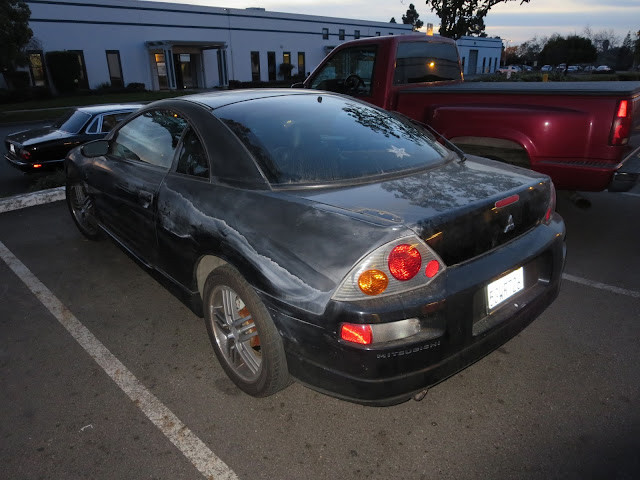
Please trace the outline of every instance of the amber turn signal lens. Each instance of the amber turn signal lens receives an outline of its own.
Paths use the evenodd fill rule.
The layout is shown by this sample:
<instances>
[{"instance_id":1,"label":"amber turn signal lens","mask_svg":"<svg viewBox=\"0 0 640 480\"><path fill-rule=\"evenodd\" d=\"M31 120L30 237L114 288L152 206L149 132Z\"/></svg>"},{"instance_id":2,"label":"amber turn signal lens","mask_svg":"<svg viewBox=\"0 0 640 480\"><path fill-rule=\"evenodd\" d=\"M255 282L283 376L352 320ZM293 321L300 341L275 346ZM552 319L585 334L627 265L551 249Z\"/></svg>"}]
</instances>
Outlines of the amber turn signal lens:
<instances>
[{"instance_id":1,"label":"amber turn signal lens","mask_svg":"<svg viewBox=\"0 0 640 480\"><path fill-rule=\"evenodd\" d=\"M367 270L360 275L358 279L358 286L363 293L374 296L384 292L388 286L389 280L386 274L379 270Z\"/></svg>"}]
</instances>

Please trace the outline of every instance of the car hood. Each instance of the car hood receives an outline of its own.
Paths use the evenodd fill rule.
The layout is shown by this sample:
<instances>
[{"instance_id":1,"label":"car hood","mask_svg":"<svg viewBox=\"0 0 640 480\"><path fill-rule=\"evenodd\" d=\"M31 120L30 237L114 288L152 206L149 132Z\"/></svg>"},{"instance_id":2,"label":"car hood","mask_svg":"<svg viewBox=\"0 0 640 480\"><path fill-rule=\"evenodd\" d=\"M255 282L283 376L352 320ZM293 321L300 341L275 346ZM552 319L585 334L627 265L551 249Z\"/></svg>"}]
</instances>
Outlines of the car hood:
<instances>
[{"instance_id":1,"label":"car hood","mask_svg":"<svg viewBox=\"0 0 640 480\"><path fill-rule=\"evenodd\" d=\"M7 135L6 140L23 146L27 146L54 141L71 137L75 135L70 133L59 130L53 127L45 127L36 129L26 130Z\"/></svg>"},{"instance_id":2,"label":"car hood","mask_svg":"<svg viewBox=\"0 0 640 480\"><path fill-rule=\"evenodd\" d=\"M453 161L429 171L376 183L321 191L296 192L301 196L317 203L318 208L338 208L343 212L381 222L401 224L413 230L434 249L449 266L474 257L505 243L539 224L548 209L550 194L550 180L541 174L476 157L471 157L465 162ZM517 195L517 201L500 208L496 207L496 202Z\"/></svg>"}]
</instances>

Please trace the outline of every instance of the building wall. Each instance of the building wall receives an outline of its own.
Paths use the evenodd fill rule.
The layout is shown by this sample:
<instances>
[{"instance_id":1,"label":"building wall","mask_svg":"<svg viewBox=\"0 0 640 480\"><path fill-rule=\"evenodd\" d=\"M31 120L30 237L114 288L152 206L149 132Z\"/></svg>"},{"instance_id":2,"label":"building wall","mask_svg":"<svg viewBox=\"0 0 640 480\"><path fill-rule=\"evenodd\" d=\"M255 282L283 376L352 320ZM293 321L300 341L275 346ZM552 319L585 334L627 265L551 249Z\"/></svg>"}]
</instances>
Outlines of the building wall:
<instances>
[{"instance_id":1,"label":"building wall","mask_svg":"<svg viewBox=\"0 0 640 480\"><path fill-rule=\"evenodd\" d=\"M460 58L463 64L463 73L466 75L473 75L485 73L494 73L500 66L500 61L502 50L502 40L498 38L488 38L465 36L456 41L459 50ZM471 60L477 55L476 66L474 70Z\"/></svg>"},{"instance_id":2,"label":"building wall","mask_svg":"<svg viewBox=\"0 0 640 480\"><path fill-rule=\"evenodd\" d=\"M330 48L353 38L358 29L362 38L376 35L411 34L411 26L407 25L273 12L256 9L238 9L127 0L99 0L95 2L78 0L74 2L33 0L27 2L32 12L30 25L44 52L56 50L82 50L85 61L89 86L94 88L110 80L106 56L107 49L119 51L124 84L135 82L143 83L149 89L159 88L154 55L145 42L163 41L202 44L221 42L226 45L228 80L251 81L251 51L259 52L261 81L268 81L267 51L276 53L276 68L283 62L283 52L290 52L292 62L297 68L298 52L305 52L305 74L318 65ZM216 50L205 50L202 54L202 67L203 87L210 88L220 85ZM328 39L323 39L323 27L328 29ZM344 41L338 37L341 29L345 32Z\"/></svg>"}]
</instances>

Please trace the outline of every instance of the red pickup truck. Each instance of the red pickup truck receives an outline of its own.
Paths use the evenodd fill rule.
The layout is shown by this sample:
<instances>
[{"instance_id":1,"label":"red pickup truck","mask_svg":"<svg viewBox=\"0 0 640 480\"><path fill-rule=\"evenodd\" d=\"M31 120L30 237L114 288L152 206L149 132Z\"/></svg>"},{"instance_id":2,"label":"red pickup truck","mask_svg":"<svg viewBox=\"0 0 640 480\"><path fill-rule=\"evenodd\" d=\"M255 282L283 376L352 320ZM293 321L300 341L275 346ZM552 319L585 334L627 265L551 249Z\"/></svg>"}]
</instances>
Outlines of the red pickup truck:
<instances>
[{"instance_id":1,"label":"red pickup truck","mask_svg":"<svg viewBox=\"0 0 640 480\"><path fill-rule=\"evenodd\" d=\"M640 82L464 82L457 47L453 40L438 36L405 35L401 36L377 37L347 42L334 49L304 82L303 87L346 93L388 110L396 111L432 127L467 153L496 159L526 167L551 176L558 189L593 191L625 191L633 187L640 173Z\"/></svg>"}]
</instances>

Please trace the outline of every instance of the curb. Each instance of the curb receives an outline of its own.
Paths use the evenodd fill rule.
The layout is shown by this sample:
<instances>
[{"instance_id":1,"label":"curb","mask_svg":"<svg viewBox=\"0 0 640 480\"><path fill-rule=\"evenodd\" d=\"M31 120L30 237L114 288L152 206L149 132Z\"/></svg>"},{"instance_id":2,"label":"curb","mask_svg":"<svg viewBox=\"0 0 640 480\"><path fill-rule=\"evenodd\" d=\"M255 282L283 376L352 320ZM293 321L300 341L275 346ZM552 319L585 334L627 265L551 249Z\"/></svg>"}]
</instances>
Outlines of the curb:
<instances>
[{"instance_id":1,"label":"curb","mask_svg":"<svg viewBox=\"0 0 640 480\"><path fill-rule=\"evenodd\" d=\"M11 211L29 207L53 202L63 200L66 198L65 191L65 187L58 187L56 188L15 196L0 200L0 214Z\"/></svg>"}]
</instances>

